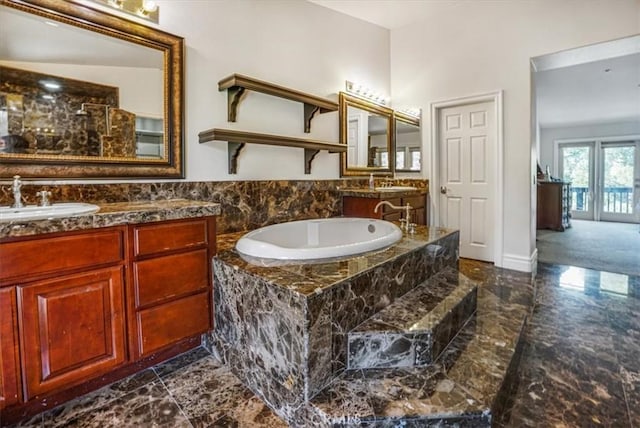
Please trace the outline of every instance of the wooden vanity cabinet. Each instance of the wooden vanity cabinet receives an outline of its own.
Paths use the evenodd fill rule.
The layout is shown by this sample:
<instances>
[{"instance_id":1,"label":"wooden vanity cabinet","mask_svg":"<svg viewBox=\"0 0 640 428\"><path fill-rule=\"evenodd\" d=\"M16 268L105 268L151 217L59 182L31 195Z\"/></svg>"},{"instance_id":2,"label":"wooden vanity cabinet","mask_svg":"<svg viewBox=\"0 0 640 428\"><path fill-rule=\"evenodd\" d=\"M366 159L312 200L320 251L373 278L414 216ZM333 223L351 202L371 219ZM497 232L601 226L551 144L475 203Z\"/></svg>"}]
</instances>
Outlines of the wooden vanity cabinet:
<instances>
[{"instance_id":1,"label":"wooden vanity cabinet","mask_svg":"<svg viewBox=\"0 0 640 428\"><path fill-rule=\"evenodd\" d=\"M43 407L55 405L112 382L192 348L200 344L200 335L213 327L211 258L215 255L215 216L192 219L177 220L3 239L0 243L0 410L0 418L10 422L41 411Z\"/></svg>"},{"instance_id":2,"label":"wooden vanity cabinet","mask_svg":"<svg viewBox=\"0 0 640 428\"><path fill-rule=\"evenodd\" d=\"M3 408L17 403L21 401L19 361L17 319L16 308L15 287L0 288L0 412Z\"/></svg>"},{"instance_id":3,"label":"wooden vanity cabinet","mask_svg":"<svg viewBox=\"0 0 640 428\"><path fill-rule=\"evenodd\" d=\"M343 215L347 217L358 217L382 219L389 221L397 221L404 217L403 211L399 210L394 210L385 205L378 210L378 213L374 213L375 206L382 201L387 201L396 206L405 206L408 202L411 206L412 220L417 225L427 225L426 194L416 196L394 197L391 195L387 197L370 198L366 197L346 196L343 197Z\"/></svg>"},{"instance_id":4,"label":"wooden vanity cabinet","mask_svg":"<svg viewBox=\"0 0 640 428\"><path fill-rule=\"evenodd\" d=\"M130 337L130 347L134 360L146 357L185 338L196 336L210 330L213 326L211 302L212 277L211 260L215 253L215 220L211 217L137 225L130 228L130 234L132 267L131 272L131 285L128 289Z\"/></svg>"},{"instance_id":5,"label":"wooden vanity cabinet","mask_svg":"<svg viewBox=\"0 0 640 428\"><path fill-rule=\"evenodd\" d=\"M108 372L126 361L124 296L125 244L125 228L119 227L90 232L68 233L4 243L0 263L2 282L10 284L15 289L19 336L24 399L29 400L39 395L75 385ZM7 343L3 336L2 343Z\"/></svg>"}]
</instances>

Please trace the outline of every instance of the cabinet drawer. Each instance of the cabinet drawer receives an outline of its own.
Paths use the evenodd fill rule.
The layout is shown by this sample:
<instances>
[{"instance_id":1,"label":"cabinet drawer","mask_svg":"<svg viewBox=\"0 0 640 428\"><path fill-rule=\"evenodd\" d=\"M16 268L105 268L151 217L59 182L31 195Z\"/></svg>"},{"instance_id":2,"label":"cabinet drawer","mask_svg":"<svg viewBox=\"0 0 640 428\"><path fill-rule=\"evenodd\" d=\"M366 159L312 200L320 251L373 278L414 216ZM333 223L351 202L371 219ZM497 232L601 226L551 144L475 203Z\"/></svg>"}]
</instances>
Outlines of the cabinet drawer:
<instances>
[{"instance_id":1,"label":"cabinet drawer","mask_svg":"<svg viewBox=\"0 0 640 428\"><path fill-rule=\"evenodd\" d=\"M412 208L423 208L425 205L425 197L423 196L417 196L413 197L407 197L403 198L402 205L410 204Z\"/></svg>"},{"instance_id":2,"label":"cabinet drawer","mask_svg":"<svg viewBox=\"0 0 640 428\"><path fill-rule=\"evenodd\" d=\"M137 313L138 322L139 350L142 357L148 355L161 348L186 338L208 331L211 327L211 311L209 293L204 292L145 310Z\"/></svg>"},{"instance_id":3,"label":"cabinet drawer","mask_svg":"<svg viewBox=\"0 0 640 428\"><path fill-rule=\"evenodd\" d=\"M11 278L17 278L22 281L27 277L31 277L47 273L119 263L124 257L124 229L95 230L89 233L71 234L53 237L11 242L0 244L0 280Z\"/></svg>"},{"instance_id":4,"label":"cabinet drawer","mask_svg":"<svg viewBox=\"0 0 640 428\"><path fill-rule=\"evenodd\" d=\"M201 289L206 289L208 285L208 269L207 250L203 249L190 252L159 257L134 263L134 280L136 307L144 306Z\"/></svg>"},{"instance_id":5,"label":"cabinet drawer","mask_svg":"<svg viewBox=\"0 0 640 428\"><path fill-rule=\"evenodd\" d=\"M143 225L134 227L134 256L140 256L154 254L196 246L207 244L207 224L206 219L195 219L193 220Z\"/></svg>"}]
</instances>

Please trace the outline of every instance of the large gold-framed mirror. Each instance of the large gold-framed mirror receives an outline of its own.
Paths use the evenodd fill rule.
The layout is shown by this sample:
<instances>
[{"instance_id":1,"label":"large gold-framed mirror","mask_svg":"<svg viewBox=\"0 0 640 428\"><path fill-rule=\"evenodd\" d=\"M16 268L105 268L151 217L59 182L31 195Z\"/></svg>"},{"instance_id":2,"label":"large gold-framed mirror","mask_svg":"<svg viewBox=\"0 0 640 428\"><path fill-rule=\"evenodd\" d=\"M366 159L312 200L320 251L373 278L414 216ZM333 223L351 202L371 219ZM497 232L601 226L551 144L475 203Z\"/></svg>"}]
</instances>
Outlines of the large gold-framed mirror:
<instances>
[{"instance_id":1,"label":"large gold-framed mirror","mask_svg":"<svg viewBox=\"0 0 640 428\"><path fill-rule=\"evenodd\" d=\"M339 93L339 101L340 143L348 146L347 152L341 154L341 176L360 176L372 174L380 176L393 175L394 150L392 146L393 125L391 109L342 92Z\"/></svg>"},{"instance_id":2,"label":"large gold-framed mirror","mask_svg":"<svg viewBox=\"0 0 640 428\"><path fill-rule=\"evenodd\" d=\"M400 111L394 111L393 115L394 121L394 138L395 160L395 172L410 172L417 173L421 172L422 158L422 145L420 119L416 117L406 114Z\"/></svg>"},{"instance_id":3,"label":"large gold-framed mirror","mask_svg":"<svg viewBox=\"0 0 640 428\"><path fill-rule=\"evenodd\" d=\"M3 175L44 178L117 178L184 177L183 140L183 57L184 43L182 38L78 3L58 0L0 0L0 162L3 166Z\"/></svg>"}]
</instances>

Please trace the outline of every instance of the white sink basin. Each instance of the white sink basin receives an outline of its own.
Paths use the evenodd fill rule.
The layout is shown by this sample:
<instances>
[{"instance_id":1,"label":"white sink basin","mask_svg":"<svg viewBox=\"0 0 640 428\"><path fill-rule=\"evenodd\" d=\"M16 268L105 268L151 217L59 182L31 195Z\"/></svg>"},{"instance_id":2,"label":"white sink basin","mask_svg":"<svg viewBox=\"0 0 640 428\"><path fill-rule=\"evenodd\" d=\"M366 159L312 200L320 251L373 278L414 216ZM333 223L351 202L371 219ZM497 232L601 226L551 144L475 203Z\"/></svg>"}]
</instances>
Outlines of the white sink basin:
<instances>
[{"instance_id":1,"label":"white sink basin","mask_svg":"<svg viewBox=\"0 0 640 428\"><path fill-rule=\"evenodd\" d=\"M376 187L375 190L378 191L408 191L417 190L417 188L412 186L390 186L386 187Z\"/></svg>"},{"instance_id":2,"label":"white sink basin","mask_svg":"<svg viewBox=\"0 0 640 428\"><path fill-rule=\"evenodd\" d=\"M37 220L46 219L66 217L82 214L87 214L96 212L100 209L97 205L85 203L57 203L50 206L41 206L29 205L22 208L0 207L0 222Z\"/></svg>"}]
</instances>

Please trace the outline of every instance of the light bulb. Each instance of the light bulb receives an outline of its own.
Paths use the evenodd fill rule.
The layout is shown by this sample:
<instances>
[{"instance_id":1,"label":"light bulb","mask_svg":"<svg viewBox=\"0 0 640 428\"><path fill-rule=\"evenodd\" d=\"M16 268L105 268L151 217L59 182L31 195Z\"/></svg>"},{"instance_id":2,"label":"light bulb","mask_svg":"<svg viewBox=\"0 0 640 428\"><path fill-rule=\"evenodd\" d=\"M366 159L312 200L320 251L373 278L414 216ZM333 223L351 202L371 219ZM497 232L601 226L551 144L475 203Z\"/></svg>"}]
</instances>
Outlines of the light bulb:
<instances>
[{"instance_id":1,"label":"light bulb","mask_svg":"<svg viewBox=\"0 0 640 428\"><path fill-rule=\"evenodd\" d=\"M156 11L158 8L158 4L153 0L143 0L142 3L142 9L147 12L150 13Z\"/></svg>"}]
</instances>

